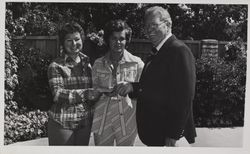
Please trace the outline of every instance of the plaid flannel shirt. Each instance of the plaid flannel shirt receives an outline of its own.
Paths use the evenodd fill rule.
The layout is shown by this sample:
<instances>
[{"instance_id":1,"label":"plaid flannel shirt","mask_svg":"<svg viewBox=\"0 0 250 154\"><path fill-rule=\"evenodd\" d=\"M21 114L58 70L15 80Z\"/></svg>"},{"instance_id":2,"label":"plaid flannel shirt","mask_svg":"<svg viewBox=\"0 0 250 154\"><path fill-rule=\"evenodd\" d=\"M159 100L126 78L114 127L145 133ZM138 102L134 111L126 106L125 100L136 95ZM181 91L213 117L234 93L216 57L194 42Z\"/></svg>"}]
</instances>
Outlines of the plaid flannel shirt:
<instances>
[{"instance_id":1,"label":"plaid flannel shirt","mask_svg":"<svg viewBox=\"0 0 250 154\"><path fill-rule=\"evenodd\" d=\"M63 126L63 128L70 129L74 129L79 128L79 123L81 119L86 121L85 125L92 117L93 113L93 109L89 106L87 102L84 98L84 93L86 89L92 87L91 71L91 67L89 62L89 58L85 55L79 52L80 62L76 63L70 56L64 55L56 59L49 65L48 70L48 75L49 83L54 99L54 103L50 109L48 113L49 113L49 117Z\"/></svg>"}]
</instances>

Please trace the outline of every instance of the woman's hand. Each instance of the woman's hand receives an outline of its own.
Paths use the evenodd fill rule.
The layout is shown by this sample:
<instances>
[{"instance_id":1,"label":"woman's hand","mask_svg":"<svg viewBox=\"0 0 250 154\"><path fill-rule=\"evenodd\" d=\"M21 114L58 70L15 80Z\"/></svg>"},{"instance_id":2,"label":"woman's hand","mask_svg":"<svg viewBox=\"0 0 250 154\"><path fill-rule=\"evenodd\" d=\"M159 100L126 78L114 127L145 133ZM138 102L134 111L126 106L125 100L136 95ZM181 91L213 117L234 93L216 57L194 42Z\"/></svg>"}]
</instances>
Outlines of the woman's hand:
<instances>
[{"instance_id":1,"label":"woman's hand","mask_svg":"<svg viewBox=\"0 0 250 154\"><path fill-rule=\"evenodd\" d=\"M102 92L98 91L99 90L92 88L90 88L86 90L85 93L85 99L89 101L94 102L98 101L100 97L102 94Z\"/></svg>"}]
</instances>

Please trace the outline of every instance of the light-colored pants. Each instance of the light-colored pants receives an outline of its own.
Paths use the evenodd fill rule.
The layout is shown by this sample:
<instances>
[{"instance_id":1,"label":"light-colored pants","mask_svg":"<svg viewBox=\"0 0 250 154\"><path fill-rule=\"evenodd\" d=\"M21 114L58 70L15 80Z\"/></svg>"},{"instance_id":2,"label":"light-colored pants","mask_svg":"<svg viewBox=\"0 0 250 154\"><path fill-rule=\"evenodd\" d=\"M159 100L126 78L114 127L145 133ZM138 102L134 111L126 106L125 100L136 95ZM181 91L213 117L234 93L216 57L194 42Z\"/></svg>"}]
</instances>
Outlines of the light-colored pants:
<instances>
[{"instance_id":1,"label":"light-colored pants","mask_svg":"<svg viewBox=\"0 0 250 154\"><path fill-rule=\"evenodd\" d=\"M100 136L98 133L94 133L94 137L95 145L100 146L114 146L112 145L121 146L133 146L137 135L137 131L135 113L135 107L133 108L126 106L124 108L124 117L125 121L124 125L125 125L126 132L124 135L122 128L122 124L120 119L119 108L119 103L115 101L111 101L108 107L107 115L102 134Z\"/></svg>"},{"instance_id":2,"label":"light-colored pants","mask_svg":"<svg viewBox=\"0 0 250 154\"><path fill-rule=\"evenodd\" d=\"M73 130L63 128L60 124L51 119L49 119L48 124L48 133L49 145L88 145L89 143L91 128L91 121L90 124L85 126L84 128Z\"/></svg>"},{"instance_id":3,"label":"light-colored pants","mask_svg":"<svg viewBox=\"0 0 250 154\"><path fill-rule=\"evenodd\" d=\"M95 145L98 146L115 146L113 145L120 146L133 146L134 144L137 133L137 132L135 129L133 132L129 132L132 133L125 136L122 135L121 131L116 132L112 130L111 126L110 129L106 129L105 133L101 135L99 135L96 133L94 133L94 137Z\"/></svg>"}]
</instances>

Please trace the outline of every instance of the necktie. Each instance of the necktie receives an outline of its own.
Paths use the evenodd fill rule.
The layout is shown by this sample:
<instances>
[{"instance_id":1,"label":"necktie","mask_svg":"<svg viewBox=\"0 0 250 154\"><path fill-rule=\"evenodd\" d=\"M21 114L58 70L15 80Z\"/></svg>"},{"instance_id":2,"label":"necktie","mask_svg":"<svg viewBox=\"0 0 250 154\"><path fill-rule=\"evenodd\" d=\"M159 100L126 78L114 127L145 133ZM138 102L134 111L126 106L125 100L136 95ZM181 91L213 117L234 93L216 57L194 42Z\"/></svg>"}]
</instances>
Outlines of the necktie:
<instances>
[{"instance_id":1,"label":"necktie","mask_svg":"<svg viewBox=\"0 0 250 154\"><path fill-rule=\"evenodd\" d=\"M151 52L148 58L147 57L147 61L151 61L156 55L158 51L154 46L151 50Z\"/></svg>"},{"instance_id":2,"label":"necktie","mask_svg":"<svg viewBox=\"0 0 250 154\"><path fill-rule=\"evenodd\" d=\"M151 52L149 56L147 57L143 71L144 72L145 72L147 68L150 64L153 59L157 53L158 51L154 46L151 50Z\"/></svg>"},{"instance_id":3,"label":"necktie","mask_svg":"<svg viewBox=\"0 0 250 154\"><path fill-rule=\"evenodd\" d=\"M151 50L152 54L151 52L152 55L156 55L158 51L154 46Z\"/></svg>"}]
</instances>

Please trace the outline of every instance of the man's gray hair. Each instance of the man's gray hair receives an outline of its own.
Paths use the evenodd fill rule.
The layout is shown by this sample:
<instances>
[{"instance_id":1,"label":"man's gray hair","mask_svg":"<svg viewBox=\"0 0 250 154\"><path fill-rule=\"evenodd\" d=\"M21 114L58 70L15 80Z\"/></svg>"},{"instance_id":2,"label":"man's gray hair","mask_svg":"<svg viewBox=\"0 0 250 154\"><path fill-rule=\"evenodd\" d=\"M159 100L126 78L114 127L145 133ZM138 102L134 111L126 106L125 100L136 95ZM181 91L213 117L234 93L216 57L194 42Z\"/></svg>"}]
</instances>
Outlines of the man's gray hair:
<instances>
[{"instance_id":1,"label":"man's gray hair","mask_svg":"<svg viewBox=\"0 0 250 154\"><path fill-rule=\"evenodd\" d=\"M155 15L159 15L161 21L167 22L166 23L167 26L169 26L167 27L171 29L172 25L172 21L169 13L168 10L163 8L159 6L154 6L152 7L151 7L147 9L146 8L145 15L145 19L149 16L154 14Z\"/></svg>"}]
</instances>

